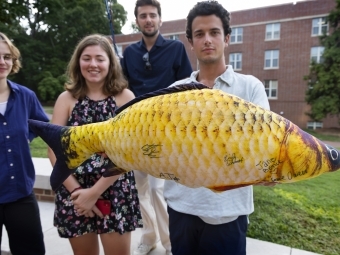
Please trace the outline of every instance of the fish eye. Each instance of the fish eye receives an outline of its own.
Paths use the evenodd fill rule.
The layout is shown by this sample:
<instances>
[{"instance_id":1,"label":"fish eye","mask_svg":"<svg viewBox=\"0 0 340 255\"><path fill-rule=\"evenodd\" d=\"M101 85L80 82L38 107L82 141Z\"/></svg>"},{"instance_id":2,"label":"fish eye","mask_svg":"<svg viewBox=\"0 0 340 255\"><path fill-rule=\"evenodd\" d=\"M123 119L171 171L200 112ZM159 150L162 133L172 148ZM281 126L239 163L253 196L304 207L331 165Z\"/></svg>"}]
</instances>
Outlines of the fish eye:
<instances>
[{"instance_id":1,"label":"fish eye","mask_svg":"<svg viewBox=\"0 0 340 255\"><path fill-rule=\"evenodd\" d=\"M327 147L328 153L330 157L333 161L339 161L339 152L334 148L328 145L325 147Z\"/></svg>"}]
</instances>

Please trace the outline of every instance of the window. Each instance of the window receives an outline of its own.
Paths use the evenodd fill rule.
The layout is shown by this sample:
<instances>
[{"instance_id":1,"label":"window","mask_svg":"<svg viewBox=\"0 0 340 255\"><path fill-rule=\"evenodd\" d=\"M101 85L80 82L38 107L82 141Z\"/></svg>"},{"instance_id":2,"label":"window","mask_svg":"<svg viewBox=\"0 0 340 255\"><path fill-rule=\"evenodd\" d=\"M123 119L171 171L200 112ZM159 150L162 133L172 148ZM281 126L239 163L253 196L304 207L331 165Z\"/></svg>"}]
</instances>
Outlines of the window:
<instances>
[{"instance_id":1,"label":"window","mask_svg":"<svg viewBox=\"0 0 340 255\"><path fill-rule=\"evenodd\" d=\"M229 63L233 68L235 70L241 70L242 68L242 53L230 53L229 58Z\"/></svg>"},{"instance_id":2,"label":"window","mask_svg":"<svg viewBox=\"0 0 340 255\"><path fill-rule=\"evenodd\" d=\"M265 51L265 69L276 68L278 68L279 64L279 50L267 50L269 51Z\"/></svg>"},{"instance_id":3,"label":"window","mask_svg":"<svg viewBox=\"0 0 340 255\"><path fill-rule=\"evenodd\" d=\"M170 35L169 38L171 40L179 40L179 35L175 34L176 35Z\"/></svg>"},{"instance_id":4,"label":"window","mask_svg":"<svg viewBox=\"0 0 340 255\"><path fill-rule=\"evenodd\" d=\"M265 89L268 99L277 99L278 85L278 81L276 80L265 80L264 83Z\"/></svg>"},{"instance_id":5,"label":"window","mask_svg":"<svg viewBox=\"0 0 340 255\"><path fill-rule=\"evenodd\" d=\"M324 50L324 47L320 46L316 46L318 47L312 47L311 50L311 61L313 61L317 63L322 63L323 61L322 55Z\"/></svg>"},{"instance_id":6,"label":"window","mask_svg":"<svg viewBox=\"0 0 340 255\"><path fill-rule=\"evenodd\" d=\"M242 43L243 39L243 28L239 27L237 28L232 28L232 31L230 39L230 43Z\"/></svg>"},{"instance_id":7,"label":"window","mask_svg":"<svg viewBox=\"0 0 340 255\"><path fill-rule=\"evenodd\" d=\"M323 34L328 32L328 24L325 17L321 17L323 18L316 18L312 20L312 36L319 36Z\"/></svg>"},{"instance_id":8,"label":"window","mask_svg":"<svg viewBox=\"0 0 340 255\"><path fill-rule=\"evenodd\" d=\"M307 122L307 129L312 129L314 130L318 128L323 128L323 123L321 122Z\"/></svg>"},{"instance_id":9,"label":"window","mask_svg":"<svg viewBox=\"0 0 340 255\"><path fill-rule=\"evenodd\" d=\"M280 39L280 23L275 23L271 24L267 24L266 27L266 31L265 40L275 40Z\"/></svg>"}]
</instances>

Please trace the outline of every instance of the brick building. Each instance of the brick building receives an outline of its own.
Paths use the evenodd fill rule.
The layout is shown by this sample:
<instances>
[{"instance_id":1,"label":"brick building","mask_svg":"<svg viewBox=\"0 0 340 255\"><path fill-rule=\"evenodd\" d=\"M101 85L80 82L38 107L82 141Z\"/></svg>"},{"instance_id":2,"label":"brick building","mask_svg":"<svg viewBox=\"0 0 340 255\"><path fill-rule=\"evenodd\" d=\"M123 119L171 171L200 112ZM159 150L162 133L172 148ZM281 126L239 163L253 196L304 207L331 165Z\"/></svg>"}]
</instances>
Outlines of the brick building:
<instances>
[{"instance_id":1,"label":"brick building","mask_svg":"<svg viewBox=\"0 0 340 255\"><path fill-rule=\"evenodd\" d=\"M231 25L233 30L229 46L225 52L226 63L233 65L235 71L246 74L252 74L262 81L266 89L272 111L280 114L302 128L309 126L339 127L338 118L329 116L320 123L313 123L306 114L309 108L305 101L305 92L308 87L304 77L309 74L309 65L312 58L319 62L323 49L320 45L319 37L324 30L328 31L329 27L325 20L331 10L335 8L335 0L312 0L299 2L231 12ZM165 37L182 41L185 46L194 71L198 68L196 59L185 36L185 19L163 22L161 33ZM141 33L124 35L116 35L116 41L118 48L122 51L129 45L141 39Z\"/></svg>"}]
</instances>

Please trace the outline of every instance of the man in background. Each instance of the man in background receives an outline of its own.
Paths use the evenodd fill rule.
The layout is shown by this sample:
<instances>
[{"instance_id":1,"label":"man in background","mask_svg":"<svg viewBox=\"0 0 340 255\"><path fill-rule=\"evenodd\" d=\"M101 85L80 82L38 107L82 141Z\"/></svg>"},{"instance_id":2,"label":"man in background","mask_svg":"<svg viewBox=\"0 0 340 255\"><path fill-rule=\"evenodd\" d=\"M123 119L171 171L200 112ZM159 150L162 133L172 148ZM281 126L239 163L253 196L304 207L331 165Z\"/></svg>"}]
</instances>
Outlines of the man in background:
<instances>
[{"instance_id":1,"label":"man in background","mask_svg":"<svg viewBox=\"0 0 340 255\"><path fill-rule=\"evenodd\" d=\"M246 235L248 223L248 215L254 211L252 185L218 193L212 191L206 188L189 188L172 181L165 181L164 196L168 205L170 237L173 255L246 255ZM235 73L231 65L226 65L224 52L228 45L231 31L230 24L230 14L222 5L215 1L203 1L196 4L187 16L186 35L199 62L200 70L193 72L189 78L177 82L173 85L195 82L199 82L213 89L218 89L237 96L269 110L269 104L263 84L254 76Z\"/></svg>"},{"instance_id":2,"label":"man in background","mask_svg":"<svg viewBox=\"0 0 340 255\"><path fill-rule=\"evenodd\" d=\"M149 92L168 87L168 86L176 81L190 76L192 68L183 44L179 41L166 39L161 35L159 30L162 24L161 17L161 8L160 3L156 0L137 0L134 12L137 24L142 34L142 40L127 47L123 53L122 66L125 75L129 83L129 87L137 97ZM135 176L139 197L143 221L143 226L141 239L137 248L134 252L134 255L145 255L155 248L158 240L157 233L158 232L162 244L166 251L167 255L171 254L171 246L169 238L168 217L166 206L163 195L164 180L158 179L139 171L135 171Z\"/></svg>"}]
</instances>

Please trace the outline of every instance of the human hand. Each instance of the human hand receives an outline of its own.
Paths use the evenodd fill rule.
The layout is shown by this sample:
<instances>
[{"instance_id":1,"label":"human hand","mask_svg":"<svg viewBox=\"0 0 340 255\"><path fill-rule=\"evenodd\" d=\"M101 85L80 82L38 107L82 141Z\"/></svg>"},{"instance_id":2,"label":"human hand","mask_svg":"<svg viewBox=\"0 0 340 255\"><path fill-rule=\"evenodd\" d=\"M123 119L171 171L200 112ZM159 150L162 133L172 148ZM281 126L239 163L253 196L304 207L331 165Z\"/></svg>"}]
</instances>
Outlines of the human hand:
<instances>
[{"instance_id":1,"label":"human hand","mask_svg":"<svg viewBox=\"0 0 340 255\"><path fill-rule=\"evenodd\" d=\"M97 201L98 197L95 193L91 192L91 189L80 189L72 193L70 197L73 202L74 208L77 212L80 215L84 215L88 217L94 217L96 213L99 217L103 216L99 210L95 205L96 201Z\"/></svg>"},{"instance_id":2,"label":"human hand","mask_svg":"<svg viewBox=\"0 0 340 255\"><path fill-rule=\"evenodd\" d=\"M105 217L104 216L101 211L97 208L98 207L94 205L92 208L92 210L87 213L83 214L86 217L95 217L95 215L96 215L101 218ZM80 213L78 213L78 211L77 212L79 215L83 215ZM79 210L80 212L80 209Z\"/></svg>"},{"instance_id":3,"label":"human hand","mask_svg":"<svg viewBox=\"0 0 340 255\"><path fill-rule=\"evenodd\" d=\"M107 154L104 152L102 154L101 152L101 157L104 158L108 158Z\"/></svg>"}]
</instances>

